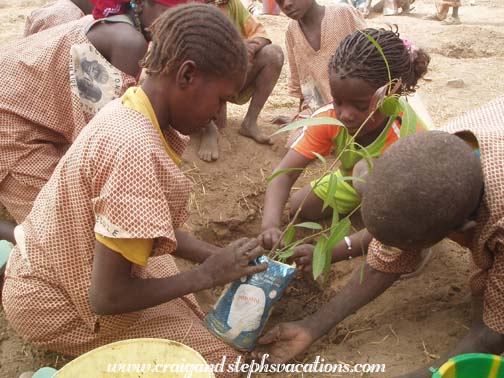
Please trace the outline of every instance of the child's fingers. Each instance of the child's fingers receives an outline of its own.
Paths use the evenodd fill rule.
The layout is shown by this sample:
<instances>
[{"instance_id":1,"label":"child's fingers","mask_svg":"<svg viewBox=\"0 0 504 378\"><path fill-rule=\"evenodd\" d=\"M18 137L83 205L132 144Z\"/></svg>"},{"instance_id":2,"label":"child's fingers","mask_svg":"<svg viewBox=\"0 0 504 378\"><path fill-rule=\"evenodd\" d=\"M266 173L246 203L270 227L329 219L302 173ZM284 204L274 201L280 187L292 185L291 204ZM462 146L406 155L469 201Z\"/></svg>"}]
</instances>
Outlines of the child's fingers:
<instances>
[{"instance_id":1,"label":"child's fingers","mask_svg":"<svg viewBox=\"0 0 504 378\"><path fill-rule=\"evenodd\" d=\"M238 247L237 250L238 253L242 253L247 257L251 255L251 251L259 246L259 242L258 240L254 238L255 239L246 239L245 242Z\"/></svg>"},{"instance_id":2,"label":"child's fingers","mask_svg":"<svg viewBox=\"0 0 504 378\"><path fill-rule=\"evenodd\" d=\"M251 240L256 240L245 237L244 237L230 243L230 245L228 245L234 249L239 249Z\"/></svg>"},{"instance_id":3,"label":"child's fingers","mask_svg":"<svg viewBox=\"0 0 504 378\"><path fill-rule=\"evenodd\" d=\"M262 272L263 271L267 269L268 265L268 263L264 262L258 265L249 266L244 269L244 275L251 275Z\"/></svg>"},{"instance_id":4,"label":"child's fingers","mask_svg":"<svg viewBox=\"0 0 504 378\"><path fill-rule=\"evenodd\" d=\"M293 252L292 256L291 254L291 259L295 260L302 257L306 255L306 251L301 249L295 249Z\"/></svg>"},{"instance_id":5,"label":"child's fingers","mask_svg":"<svg viewBox=\"0 0 504 378\"><path fill-rule=\"evenodd\" d=\"M249 260L250 261L264 254L265 251L259 243L256 247L246 252L246 255Z\"/></svg>"},{"instance_id":6,"label":"child's fingers","mask_svg":"<svg viewBox=\"0 0 504 378\"><path fill-rule=\"evenodd\" d=\"M271 329L261 337L257 340L257 343L261 345L271 344L273 342L277 340L278 336L280 333L280 329L277 325Z\"/></svg>"},{"instance_id":7,"label":"child's fingers","mask_svg":"<svg viewBox=\"0 0 504 378\"><path fill-rule=\"evenodd\" d=\"M265 232L261 234L258 239L263 246L264 248L269 249L273 246L271 235L269 232Z\"/></svg>"},{"instance_id":8,"label":"child's fingers","mask_svg":"<svg viewBox=\"0 0 504 378\"><path fill-rule=\"evenodd\" d=\"M299 257L295 259L294 258L294 262L299 266L305 266L311 264L312 261L311 256L301 256L303 257Z\"/></svg>"}]
</instances>

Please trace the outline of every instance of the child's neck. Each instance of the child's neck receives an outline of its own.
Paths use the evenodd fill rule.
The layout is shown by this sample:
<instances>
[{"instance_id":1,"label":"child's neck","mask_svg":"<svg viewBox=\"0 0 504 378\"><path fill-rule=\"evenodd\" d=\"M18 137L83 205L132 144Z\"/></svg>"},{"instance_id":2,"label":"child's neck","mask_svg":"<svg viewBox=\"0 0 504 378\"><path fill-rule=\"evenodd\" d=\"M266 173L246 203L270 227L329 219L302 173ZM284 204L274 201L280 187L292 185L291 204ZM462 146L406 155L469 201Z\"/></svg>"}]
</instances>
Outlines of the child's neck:
<instances>
[{"instance_id":1,"label":"child's neck","mask_svg":"<svg viewBox=\"0 0 504 378\"><path fill-rule=\"evenodd\" d=\"M299 21L300 26L308 41L314 50L318 51L320 49L321 39L321 26L322 22L325 12L325 7L313 2L313 4L310 8Z\"/></svg>"},{"instance_id":2,"label":"child's neck","mask_svg":"<svg viewBox=\"0 0 504 378\"><path fill-rule=\"evenodd\" d=\"M373 143L383 131L388 123L390 119L389 117L385 117L384 120L381 125L370 133L362 136L362 137L357 136L355 141L364 147L366 147Z\"/></svg>"},{"instance_id":3,"label":"child's neck","mask_svg":"<svg viewBox=\"0 0 504 378\"><path fill-rule=\"evenodd\" d=\"M159 80L162 78L153 78L147 75L141 87L145 93L149 100L156 116L158 122L162 130L166 130L169 126L169 111L166 105L166 100L167 94L164 89L170 86L161 86L155 84L155 80Z\"/></svg>"}]
</instances>

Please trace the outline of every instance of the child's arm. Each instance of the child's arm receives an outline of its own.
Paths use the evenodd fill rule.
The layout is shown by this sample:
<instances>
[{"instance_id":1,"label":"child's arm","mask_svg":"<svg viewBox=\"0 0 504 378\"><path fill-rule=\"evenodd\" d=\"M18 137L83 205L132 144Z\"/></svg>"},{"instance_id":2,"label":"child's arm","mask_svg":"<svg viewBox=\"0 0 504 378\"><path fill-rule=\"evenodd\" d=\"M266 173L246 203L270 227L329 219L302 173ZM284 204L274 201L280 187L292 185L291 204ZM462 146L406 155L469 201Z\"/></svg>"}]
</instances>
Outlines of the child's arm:
<instances>
[{"instance_id":1,"label":"child's arm","mask_svg":"<svg viewBox=\"0 0 504 378\"><path fill-rule=\"evenodd\" d=\"M299 176L302 170L293 170L279 175L269 183L266 190L262 224L262 232L259 239L264 247L268 249L272 248L277 242L280 236L281 217L291 189L293 185ZM283 169L294 168L304 168L312 161L294 150L290 149L276 168L273 173Z\"/></svg>"},{"instance_id":2,"label":"child's arm","mask_svg":"<svg viewBox=\"0 0 504 378\"><path fill-rule=\"evenodd\" d=\"M288 87L289 95L300 99L299 106L299 112L301 112L303 105L304 100L302 94L300 81L298 68L297 67L296 56L294 52L294 47L297 41L296 41L289 27L286 33L286 38L285 43L289 65L289 69L290 73Z\"/></svg>"},{"instance_id":3,"label":"child's arm","mask_svg":"<svg viewBox=\"0 0 504 378\"><path fill-rule=\"evenodd\" d=\"M191 235L183 230L178 229L174 231L177 242L177 250L172 254L178 257L195 262L201 263L213 254L218 252L223 249L200 240Z\"/></svg>"},{"instance_id":4,"label":"child's arm","mask_svg":"<svg viewBox=\"0 0 504 378\"><path fill-rule=\"evenodd\" d=\"M314 342L327 333L337 324L376 298L395 282L401 276L397 274L383 273L374 269L366 263L363 268L356 269L348 283L343 287L341 291L315 313L304 319L297 322L281 323L274 327L258 340L259 344L269 344L268 352L272 361L279 363L286 362L301 354ZM255 356L262 353L254 352Z\"/></svg>"},{"instance_id":5,"label":"child's arm","mask_svg":"<svg viewBox=\"0 0 504 378\"><path fill-rule=\"evenodd\" d=\"M365 229L363 229L349 236L347 240L343 240L334 247L332 253L332 263L350 259L356 257L362 256L365 254L372 239L372 235ZM309 244L305 244L297 247L294 251L290 259L294 261L296 265L306 272L311 273L312 269L312 263L314 246Z\"/></svg>"},{"instance_id":6,"label":"child's arm","mask_svg":"<svg viewBox=\"0 0 504 378\"><path fill-rule=\"evenodd\" d=\"M256 239L248 239L244 238L230 244L219 252L212 255L196 268L176 275L163 278L139 279L132 276L132 263L124 258L121 254L114 251L99 242L96 242L91 279L90 294L89 292L91 308L94 312L101 315L121 314L150 308L191 293L228 283L244 276L254 274L268 268L266 263L256 266L249 266L248 262L263 254L263 250Z\"/></svg>"},{"instance_id":7,"label":"child's arm","mask_svg":"<svg viewBox=\"0 0 504 378\"><path fill-rule=\"evenodd\" d=\"M92 27L86 35L94 47L115 67L125 73L135 78L139 77L141 70L138 62L141 60L147 51L148 44L144 37L130 25L125 23L98 23Z\"/></svg>"}]
</instances>

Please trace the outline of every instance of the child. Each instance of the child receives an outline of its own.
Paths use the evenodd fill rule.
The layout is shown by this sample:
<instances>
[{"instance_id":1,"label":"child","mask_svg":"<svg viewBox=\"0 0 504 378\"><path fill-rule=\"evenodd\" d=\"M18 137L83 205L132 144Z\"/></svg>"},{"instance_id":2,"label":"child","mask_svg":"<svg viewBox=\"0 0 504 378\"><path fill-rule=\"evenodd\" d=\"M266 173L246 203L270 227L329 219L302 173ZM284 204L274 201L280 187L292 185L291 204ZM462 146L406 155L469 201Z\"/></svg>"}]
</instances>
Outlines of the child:
<instances>
[{"instance_id":1,"label":"child","mask_svg":"<svg viewBox=\"0 0 504 378\"><path fill-rule=\"evenodd\" d=\"M438 367L451 356L468 353L484 353L501 354L504 350L504 295L503 286L504 262L503 258L504 176L502 162L504 158L504 126L502 122L504 115L504 97L473 111L450 122L439 131L409 136L400 140L378 159L363 188L362 217L369 232L389 248L375 240L369 246L366 264L355 272L347 285L327 304L316 313L297 323L282 324L263 338L261 342L272 343L274 338L282 341L271 344L270 353L276 360L287 360L300 353L334 326L382 293L404 273L411 272L420 260L419 250L430 246L447 237L470 249L474 268L470 283L472 295L480 297L475 303L476 317L466 336L451 350L429 365L400 377L426 378L431 376L429 366ZM285 345L294 345L296 340L296 347L284 349ZM369 242L358 247L366 249Z\"/></svg>"},{"instance_id":2,"label":"child","mask_svg":"<svg viewBox=\"0 0 504 378\"><path fill-rule=\"evenodd\" d=\"M461 23L458 13L459 8L461 5L461 0L438 0L435 2L436 8L436 12L435 14L423 17L423 19L428 20L433 20L442 21L443 24L448 25L457 25ZM452 16L447 18L450 7L452 8Z\"/></svg>"},{"instance_id":3,"label":"child","mask_svg":"<svg viewBox=\"0 0 504 378\"><path fill-rule=\"evenodd\" d=\"M350 137L354 135L370 114L374 113L357 135L355 141L366 148L372 157L378 157L387 148L400 137L402 125L401 115L395 119L388 118L378 111L374 112L378 94L383 86L387 86L389 81L386 66L380 53L366 36L367 34L373 37L381 47L389 65L392 80L400 80L401 86L398 93L405 95L414 92L418 79L425 74L430 58L423 51L410 46L409 42L402 40L397 32L386 30L366 29L362 32L358 31L346 37L339 46L329 64L331 93L333 97L333 103L320 108L313 116L338 118L346 127L328 125L305 128L274 171L290 168L304 168L315 158L314 152L327 156L335 146L335 155L340 153ZM305 219L319 219L334 210L341 214L348 214L359 204L360 199L352 186L344 181L338 181L338 189L329 209L322 213L323 199L327 194L330 177L328 174L314 189L315 181L304 187L293 195L291 203L291 215L295 213L307 195L300 214ZM279 240L282 213L291 188L300 174L300 170L293 170L277 177L269 184L266 191L261 238L266 248L271 248ZM352 168L360 157L356 154L349 154L355 157L342 165L342 169L336 172L336 176L345 176L352 175ZM418 118L417 126L405 132L409 133L426 130ZM404 99L400 99L402 106L409 107Z\"/></svg>"},{"instance_id":4,"label":"child","mask_svg":"<svg viewBox=\"0 0 504 378\"><path fill-rule=\"evenodd\" d=\"M0 201L19 224L29 212L38 193L50 176L59 160L89 120L109 101L121 96L129 86L134 85L140 72L139 61L145 53L150 37L144 30L159 15L172 6L175 0L147 0L135 3L113 0L114 5L111 9L110 0L97 0L93 13L96 20L85 17L75 21L57 26L3 46L0 56L0 70L2 79L0 98L0 148L2 155L0 162Z\"/></svg>"},{"instance_id":5,"label":"child","mask_svg":"<svg viewBox=\"0 0 504 378\"><path fill-rule=\"evenodd\" d=\"M9 323L24 339L40 347L70 355L77 355L113 341L141 337L165 338L185 343L198 351L211 363L220 362L223 355L235 357L236 352L214 337L204 327L201 321L203 314L191 293L219 285L265 269L265 264L253 267L247 264L263 252L256 240L243 239L222 249L198 240L178 229L187 218L187 203L191 184L179 167L181 154L189 139L184 136L197 131L217 114L224 102L236 95L245 80L247 61L245 46L233 25L217 10L201 3L176 7L164 14L152 25L152 47L142 63L148 74L141 87L130 88L122 97L107 104L78 136L39 195L29 216L16 230L17 245L10 256L3 294L3 307ZM181 273L177 269L171 254L202 263L196 269Z\"/></svg>"},{"instance_id":6,"label":"child","mask_svg":"<svg viewBox=\"0 0 504 378\"><path fill-rule=\"evenodd\" d=\"M58 0L54 2L47 4L33 11L27 18L25 24L24 37L28 36L61 24L77 20L91 13L93 8L93 3L89 0Z\"/></svg>"},{"instance_id":7,"label":"child","mask_svg":"<svg viewBox=\"0 0 504 378\"><path fill-rule=\"evenodd\" d=\"M263 144L272 144L270 138L262 134L257 125L258 116L277 82L283 65L283 53L280 47L271 43L263 26L250 14L239 0L207 0L207 2L215 5L232 21L241 33L246 43L249 61L249 69L246 81L239 95L230 102L240 105L244 104L251 100L248 110L239 130L239 134L253 139L257 142ZM202 132L201 143L198 154L203 161L212 161L218 159L218 131L217 126L222 129L226 124L226 110L224 107L217 121L217 125L212 120Z\"/></svg>"},{"instance_id":8,"label":"child","mask_svg":"<svg viewBox=\"0 0 504 378\"><path fill-rule=\"evenodd\" d=\"M314 0L277 0L278 5L287 16L292 19L289 23L286 35L286 46L290 69L289 90L290 95L299 99L299 111L302 117L306 117L312 114L319 107L332 100L329 79L328 63L332 55L345 37L357 30L365 28L366 24L359 12L349 5L340 4L325 6L320 5Z\"/></svg>"}]
</instances>

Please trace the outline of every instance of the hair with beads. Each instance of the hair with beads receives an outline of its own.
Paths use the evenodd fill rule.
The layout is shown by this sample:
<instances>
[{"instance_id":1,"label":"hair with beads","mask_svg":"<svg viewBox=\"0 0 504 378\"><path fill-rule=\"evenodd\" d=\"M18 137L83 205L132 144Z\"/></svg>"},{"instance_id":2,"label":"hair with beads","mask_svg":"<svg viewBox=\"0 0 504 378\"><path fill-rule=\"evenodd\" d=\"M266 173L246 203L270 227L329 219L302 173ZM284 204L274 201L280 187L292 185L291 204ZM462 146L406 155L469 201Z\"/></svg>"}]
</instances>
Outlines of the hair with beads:
<instances>
[{"instance_id":1,"label":"hair with beads","mask_svg":"<svg viewBox=\"0 0 504 378\"><path fill-rule=\"evenodd\" d=\"M430 58L422 49L418 49L401 39L397 30L391 30L367 28L350 34L341 42L329 64L330 72L341 77L359 78L378 88L387 84L389 80L386 64L380 52L367 36L371 36L379 45L388 63L392 80L402 79L402 94L406 95L415 91L418 80L426 73Z\"/></svg>"},{"instance_id":2,"label":"hair with beads","mask_svg":"<svg viewBox=\"0 0 504 378\"><path fill-rule=\"evenodd\" d=\"M148 74L169 74L185 61L190 60L195 62L198 69L206 73L214 75L230 76L238 72L246 72L247 64L247 58L246 49L241 36L236 28L221 11L210 5L192 3L169 9L153 23L149 30L152 34L152 45L141 64L146 69Z\"/></svg>"}]
</instances>

